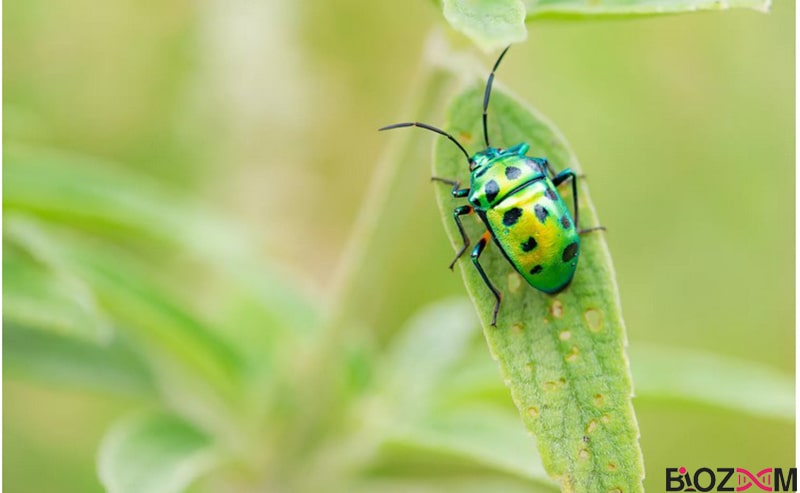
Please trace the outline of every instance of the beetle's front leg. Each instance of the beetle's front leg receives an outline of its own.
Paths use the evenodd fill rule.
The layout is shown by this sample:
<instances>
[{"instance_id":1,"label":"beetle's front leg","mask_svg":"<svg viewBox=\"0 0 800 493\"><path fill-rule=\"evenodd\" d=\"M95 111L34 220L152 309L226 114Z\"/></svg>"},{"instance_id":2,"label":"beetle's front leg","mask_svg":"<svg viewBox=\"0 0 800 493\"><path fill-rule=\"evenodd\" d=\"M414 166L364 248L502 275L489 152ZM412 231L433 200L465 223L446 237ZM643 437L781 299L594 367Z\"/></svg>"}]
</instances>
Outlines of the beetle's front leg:
<instances>
[{"instance_id":1,"label":"beetle's front leg","mask_svg":"<svg viewBox=\"0 0 800 493\"><path fill-rule=\"evenodd\" d=\"M436 177L432 177L430 181L436 181L444 183L453 186L451 193L454 198L463 198L468 196L470 192L469 188L460 189L461 183L459 180L453 180Z\"/></svg>"}]
</instances>

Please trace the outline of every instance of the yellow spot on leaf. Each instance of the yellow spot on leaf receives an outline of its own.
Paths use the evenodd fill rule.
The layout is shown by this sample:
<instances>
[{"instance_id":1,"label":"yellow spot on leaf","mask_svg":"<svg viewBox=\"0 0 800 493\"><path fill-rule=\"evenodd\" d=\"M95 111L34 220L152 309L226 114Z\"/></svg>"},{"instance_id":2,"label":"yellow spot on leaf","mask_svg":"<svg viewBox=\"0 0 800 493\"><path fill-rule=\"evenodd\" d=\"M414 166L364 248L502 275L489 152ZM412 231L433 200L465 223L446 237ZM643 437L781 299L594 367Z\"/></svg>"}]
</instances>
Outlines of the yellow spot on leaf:
<instances>
[{"instance_id":1,"label":"yellow spot on leaf","mask_svg":"<svg viewBox=\"0 0 800 493\"><path fill-rule=\"evenodd\" d=\"M521 334L523 332L524 328L523 324L518 322L519 323L514 323L511 328L513 332L517 334Z\"/></svg>"},{"instance_id":2,"label":"yellow spot on leaf","mask_svg":"<svg viewBox=\"0 0 800 493\"><path fill-rule=\"evenodd\" d=\"M597 407L602 407L605 403L605 396L601 394L595 394L593 398L594 405Z\"/></svg>"},{"instance_id":3,"label":"yellow spot on leaf","mask_svg":"<svg viewBox=\"0 0 800 493\"><path fill-rule=\"evenodd\" d=\"M589 309L584 313L584 317L587 323L588 327L591 332L597 333L601 331L603 327L603 317L601 312L595 309Z\"/></svg>"},{"instance_id":4,"label":"yellow spot on leaf","mask_svg":"<svg viewBox=\"0 0 800 493\"><path fill-rule=\"evenodd\" d=\"M533 406L528 408L528 413L530 416L535 418L538 417L539 413L539 411L537 407Z\"/></svg>"},{"instance_id":5,"label":"yellow spot on leaf","mask_svg":"<svg viewBox=\"0 0 800 493\"><path fill-rule=\"evenodd\" d=\"M588 450L586 449L580 449L578 453L578 457L583 460L588 460L590 456L590 454Z\"/></svg>"},{"instance_id":6,"label":"yellow spot on leaf","mask_svg":"<svg viewBox=\"0 0 800 493\"><path fill-rule=\"evenodd\" d=\"M570 351L565 357L565 361L570 362L576 362L579 356L579 351L577 347L573 346Z\"/></svg>"},{"instance_id":7,"label":"yellow spot on leaf","mask_svg":"<svg viewBox=\"0 0 800 493\"><path fill-rule=\"evenodd\" d=\"M598 426L598 422L597 421L593 419L588 424L586 428L586 433L591 433L596 430Z\"/></svg>"},{"instance_id":8,"label":"yellow spot on leaf","mask_svg":"<svg viewBox=\"0 0 800 493\"><path fill-rule=\"evenodd\" d=\"M601 417L601 422L605 424L606 424L610 423L611 419L609 415L606 414Z\"/></svg>"},{"instance_id":9,"label":"yellow spot on leaf","mask_svg":"<svg viewBox=\"0 0 800 493\"><path fill-rule=\"evenodd\" d=\"M572 335L570 331L564 331L559 334L559 339L563 341L569 340L570 339Z\"/></svg>"},{"instance_id":10,"label":"yellow spot on leaf","mask_svg":"<svg viewBox=\"0 0 800 493\"><path fill-rule=\"evenodd\" d=\"M507 280L508 290L512 293L518 292L522 284L522 279L520 275L516 271L508 274Z\"/></svg>"},{"instance_id":11,"label":"yellow spot on leaf","mask_svg":"<svg viewBox=\"0 0 800 493\"><path fill-rule=\"evenodd\" d=\"M558 300L554 300L551 306L550 311L553 317L556 318L561 318L563 315L563 306L562 302Z\"/></svg>"}]
</instances>

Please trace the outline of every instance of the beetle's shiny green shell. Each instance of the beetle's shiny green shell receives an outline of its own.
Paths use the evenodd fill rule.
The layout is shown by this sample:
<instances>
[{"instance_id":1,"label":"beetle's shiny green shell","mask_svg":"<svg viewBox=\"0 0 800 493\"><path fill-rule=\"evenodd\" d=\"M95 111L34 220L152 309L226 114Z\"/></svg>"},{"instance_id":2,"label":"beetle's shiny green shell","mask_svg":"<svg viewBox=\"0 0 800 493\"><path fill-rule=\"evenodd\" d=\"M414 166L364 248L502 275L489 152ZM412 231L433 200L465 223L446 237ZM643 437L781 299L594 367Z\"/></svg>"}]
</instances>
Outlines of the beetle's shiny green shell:
<instances>
[{"instance_id":1,"label":"beetle's shiny green shell","mask_svg":"<svg viewBox=\"0 0 800 493\"><path fill-rule=\"evenodd\" d=\"M571 214L547 173L542 161L525 155L529 147L525 143L505 150L490 148L473 155L469 201L486 225L506 258L532 287L548 293L558 292L569 284L576 270L580 249L579 234Z\"/></svg>"}]
</instances>

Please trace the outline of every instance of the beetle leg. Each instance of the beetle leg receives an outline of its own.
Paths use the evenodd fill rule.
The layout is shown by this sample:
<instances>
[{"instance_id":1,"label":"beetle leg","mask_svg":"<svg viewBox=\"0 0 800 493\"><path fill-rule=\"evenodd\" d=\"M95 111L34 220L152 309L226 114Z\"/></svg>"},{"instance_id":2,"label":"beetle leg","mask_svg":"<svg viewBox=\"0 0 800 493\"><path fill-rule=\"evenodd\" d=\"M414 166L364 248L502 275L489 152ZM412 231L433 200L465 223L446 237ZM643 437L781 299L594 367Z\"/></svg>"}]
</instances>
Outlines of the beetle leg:
<instances>
[{"instance_id":1,"label":"beetle leg","mask_svg":"<svg viewBox=\"0 0 800 493\"><path fill-rule=\"evenodd\" d=\"M553 185L558 186L567 180L571 178L572 191L574 208L575 227L578 228L578 207L577 184L577 175L570 169L565 169L553 178ZM597 226L589 228L583 229L578 229L578 234L583 234L595 231L601 230L605 231L606 230L605 226Z\"/></svg>"},{"instance_id":2,"label":"beetle leg","mask_svg":"<svg viewBox=\"0 0 800 493\"><path fill-rule=\"evenodd\" d=\"M569 179L571 179L572 193L574 213L574 219L575 227L579 229L579 211L578 206L577 183L577 178L575 174L571 169L567 168L556 175L552 180L553 184L557 187Z\"/></svg>"},{"instance_id":3,"label":"beetle leg","mask_svg":"<svg viewBox=\"0 0 800 493\"><path fill-rule=\"evenodd\" d=\"M481 237L473 250L471 255L472 261L485 283L495 296L496 302L493 311L492 326L496 326L496 319L501 303L502 295L491 283L479 262L479 257L489 242L491 237L491 233L487 230Z\"/></svg>"},{"instance_id":4,"label":"beetle leg","mask_svg":"<svg viewBox=\"0 0 800 493\"><path fill-rule=\"evenodd\" d=\"M602 226L597 226L589 228L577 230L579 234L584 234L596 231L603 230L601 231L606 231L607 229L606 227L601 225Z\"/></svg>"},{"instance_id":5,"label":"beetle leg","mask_svg":"<svg viewBox=\"0 0 800 493\"><path fill-rule=\"evenodd\" d=\"M475 211L472 206L466 205L455 208L453 212L453 216L463 241L463 245L457 253L455 257L448 267L453 270L455 264L464 253L470 245L470 241L464 229L460 216L471 214Z\"/></svg>"},{"instance_id":6,"label":"beetle leg","mask_svg":"<svg viewBox=\"0 0 800 493\"><path fill-rule=\"evenodd\" d=\"M549 177L553 180L556 175L556 174L552 166L546 158L538 158L536 159L540 159L541 163L545 168L549 174Z\"/></svg>"},{"instance_id":7,"label":"beetle leg","mask_svg":"<svg viewBox=\"0 0 800 493\"><path fill-rule=\"evenodd\" d=\"M436 177L432 177L430 181L436 181L451 185L453 186L451 194L455 198L460 198L467 197L470 192L470 188L460 189L461 183L459 180L453 180Z\"/></svg>"}]
</instances>

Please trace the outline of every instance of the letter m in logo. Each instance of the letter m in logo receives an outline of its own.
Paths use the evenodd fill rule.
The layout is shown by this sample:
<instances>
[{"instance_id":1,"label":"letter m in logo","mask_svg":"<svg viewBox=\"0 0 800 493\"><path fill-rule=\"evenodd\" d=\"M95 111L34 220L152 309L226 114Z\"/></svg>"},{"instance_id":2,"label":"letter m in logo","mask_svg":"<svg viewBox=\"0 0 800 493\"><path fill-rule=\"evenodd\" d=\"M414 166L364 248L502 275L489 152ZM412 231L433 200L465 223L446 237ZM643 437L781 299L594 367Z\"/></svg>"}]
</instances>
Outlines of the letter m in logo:
<instances>
[{"instance_id":1,"label":"letter m in logo","mask_svg":"<svg viewBox=\"0 0 800 493\"><path fill-rule=\"evenodd\" d=\"M783 468L774 468L774 491L797 491L797 468L790 468L785 474Z\"/></svg>"}]
</instances>

